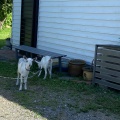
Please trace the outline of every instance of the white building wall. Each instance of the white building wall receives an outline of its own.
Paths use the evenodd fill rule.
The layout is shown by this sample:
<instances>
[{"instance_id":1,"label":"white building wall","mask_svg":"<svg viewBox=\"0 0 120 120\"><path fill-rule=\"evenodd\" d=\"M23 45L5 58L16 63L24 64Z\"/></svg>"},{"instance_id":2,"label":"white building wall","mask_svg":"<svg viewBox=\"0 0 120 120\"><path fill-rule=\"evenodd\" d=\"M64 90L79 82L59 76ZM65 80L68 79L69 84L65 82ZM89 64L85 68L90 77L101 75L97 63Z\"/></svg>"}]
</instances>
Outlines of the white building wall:
<instances>
[{"instance_id":1,"label":"white building wall","mask_svg":"<svg viewBox=\"0 0 120 120\"><path fill-rule=\"evenodd\" d=\"M66 54L68 57L73 58L77 58L86 60L87 62L91 62L94 56L95 44L115 44L120 45L120 39L119 41L120 33L120 0L68 0L40 0L39 10L38 31L38 36L37 47L40 48L51 51Z\"/></svg>"},{"instance_id":2,"label":"white building wall","mask_svg":"<svg viewBox=\"0 0 120 120\"><path fill-rule=\"evenodd\" d=\"M21 0L13 0L13 7L12 20L12 45L20 45L20 31L21 17Z\"/></svg>"}]
</instances>

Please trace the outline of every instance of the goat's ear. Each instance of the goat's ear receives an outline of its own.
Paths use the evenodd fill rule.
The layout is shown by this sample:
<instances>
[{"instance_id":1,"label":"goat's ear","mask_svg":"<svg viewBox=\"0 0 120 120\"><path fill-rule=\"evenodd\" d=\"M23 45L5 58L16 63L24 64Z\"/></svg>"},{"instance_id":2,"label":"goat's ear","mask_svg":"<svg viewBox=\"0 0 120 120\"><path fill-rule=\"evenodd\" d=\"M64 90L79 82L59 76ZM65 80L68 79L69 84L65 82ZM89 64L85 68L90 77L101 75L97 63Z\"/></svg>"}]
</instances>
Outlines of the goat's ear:
<instances>
[{"instance_id":1,"label":"goat's ear","mask_svg":"<svg viewBox=\"0 0 120 120\"><path fill-rule=\"evenodd\" d=\"M27 58L24 54L23 57L24 59L28 59Z\"/></svg>"}]
</instances>

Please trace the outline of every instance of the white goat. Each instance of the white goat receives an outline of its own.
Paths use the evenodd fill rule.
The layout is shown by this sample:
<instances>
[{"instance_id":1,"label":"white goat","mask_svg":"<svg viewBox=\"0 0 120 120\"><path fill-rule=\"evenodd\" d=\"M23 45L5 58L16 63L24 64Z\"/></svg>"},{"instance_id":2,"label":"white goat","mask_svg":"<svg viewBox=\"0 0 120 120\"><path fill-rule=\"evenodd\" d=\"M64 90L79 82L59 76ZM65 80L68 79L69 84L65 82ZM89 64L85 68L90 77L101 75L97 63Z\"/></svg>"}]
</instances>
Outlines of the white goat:
<instances>
[{"instance_id":1,"label":"white goat","mask_svg":"<svg viewBox=\"0 0 120 120\"><path fill-rule=\"evenodd\" d=\"M46 79L47 73L47 69L48 71L51 79L52 73L52 61L51 56L45 56L43 57L42 58L40 62L39 60L39 62L35 60L36 64L37 63L40 70L38 77L41 75L42 69L43 68L44 68L45 74L43 79Z\"/></svg>"},{"instance_id":2,"label":"white goat","mask_svg":"<svg viewBox=\"0 0 120 120\"><path fill-rule=\"evenodd\" d=\"M26 58L24 55L22 59L21 57L18 62L18 72L17 70L18 75L16 83L17 86L19 83L19 77L20 79L20 85L19 90L22 90L22 85L24 82L24 88L26 91L27 87L27 80L30 69L30 68L32 65L33 59L31 58Z\"/></svg>"}]
</instances>

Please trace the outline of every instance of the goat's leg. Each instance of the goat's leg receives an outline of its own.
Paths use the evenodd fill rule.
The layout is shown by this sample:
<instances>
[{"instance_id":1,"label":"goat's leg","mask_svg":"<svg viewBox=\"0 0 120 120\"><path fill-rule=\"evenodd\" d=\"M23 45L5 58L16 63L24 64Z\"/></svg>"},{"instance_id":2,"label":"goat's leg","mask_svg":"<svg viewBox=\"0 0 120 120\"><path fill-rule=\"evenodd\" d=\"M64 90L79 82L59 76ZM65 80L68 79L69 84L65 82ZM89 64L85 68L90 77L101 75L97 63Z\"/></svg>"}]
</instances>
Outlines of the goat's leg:
<instances>
[{"instance_id":1,"label":"goat's leg","mask_svg":"<svg viewBox=\"0 0 120 120\"><path fill-rule=\"evenodd\" d=\"M50 70L50 79L52 76L52 65L51 63Z\"/></svg>"},{"instance_id":2,"label":"goat's leg","mask_svg":"<svg viewBox=\"0 0 120 120\"><path fill-rule=\"evenodd\" d=\"M45 74L43 79L46 79L47 74L47 70L48 69L44 68Z\"/></svg>"},{"instance_id":3,"label":"goat's leg","mask_svg":"<svg viewBox=\"0 0 120 120\"><path fill-rule=\"evenodd\" d=\"M38 78L40 76L42 71L42 67L40 67L40 72L39 70Z\"/></svg>"},{"instance_id":4,"label":"goat's leg","mask_svg":"<svg viewBox=\"0 0 120 120\"><path fill-rule=\"evenodd\" d=\"M25 77L24 80L24 89L27 90L27 78L29 77Z\"/></svg>"},{"instance_id":5,"label":"goat's leg","mask_svg":"<svg viewBox=\"0 0 120 120\"><path fill-rule=\"evenodd\" d=\"M23 78L21 74L20 79L21 77L20 81L20 85L19 90L22 90Z\"/></svg>"},{"instance_id":6,"label":"goat's leg","mask_svg":"<svg viewBox=\"0 0 120 120\"><path fill-rule=\"evenodd\" d=\"M52 75L52 67L49 67L48 69L50 77L49 75L50 79Z\"/></svg>"},{"instance_id":7,"label":"goat's leg","mask_svg":"<svg viewBox=\"0 0 120 120\"><path fill-rule=\"evenodd\" d=\"M20 74L21 73L17 72L18 76L17 77L16 85L20 84L19 83Z\"/></svg>"}]
</instances>

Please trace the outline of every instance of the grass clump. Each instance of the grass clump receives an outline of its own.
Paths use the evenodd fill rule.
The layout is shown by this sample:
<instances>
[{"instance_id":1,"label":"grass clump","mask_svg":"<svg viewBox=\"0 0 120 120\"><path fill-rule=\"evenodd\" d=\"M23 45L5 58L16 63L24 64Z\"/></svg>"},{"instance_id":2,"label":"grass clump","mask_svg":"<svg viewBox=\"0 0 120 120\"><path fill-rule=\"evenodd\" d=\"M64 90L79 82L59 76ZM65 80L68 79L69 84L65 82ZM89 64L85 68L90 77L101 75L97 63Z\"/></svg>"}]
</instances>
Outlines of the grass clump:
<instances>
[{"instance_id":1,"label":"grass clump","mask_svg":"<svg viewBox=\"0 0 120 120\"><path fill-rule=\"evenodd\" d=\"M5 44L6 40L5 42L6 38L12 37L11 36L11 28L5 28L1 30L0 31L0 48L6 45Z\"/></svg>"}]
</instances>

